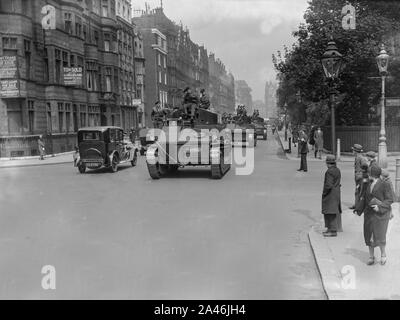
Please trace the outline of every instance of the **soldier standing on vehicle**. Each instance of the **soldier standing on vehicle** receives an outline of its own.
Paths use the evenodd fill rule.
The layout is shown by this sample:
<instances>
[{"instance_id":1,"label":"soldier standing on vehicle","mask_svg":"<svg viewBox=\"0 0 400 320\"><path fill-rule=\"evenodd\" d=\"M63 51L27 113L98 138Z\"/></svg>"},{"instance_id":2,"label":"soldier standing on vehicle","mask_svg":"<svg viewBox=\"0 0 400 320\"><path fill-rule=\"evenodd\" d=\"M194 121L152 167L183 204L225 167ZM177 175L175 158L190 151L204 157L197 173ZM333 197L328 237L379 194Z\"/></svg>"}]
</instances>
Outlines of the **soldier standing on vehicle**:
<instances>
[{"instance_id":1,"label":"soldier standing on vehicle","mask_svg":"<svg viewBox=\"0 0 400 320\"><path fill-rule=\"evenodd\" d=\"M153 124L155 128L159 128L160 124L162 124L164 113L161 107L160 101L157 101L154 106L151 114L151 118L153 122Z\"/></svg>"},{"instance_id":2,"label":"soldier standing on vehicle","mask_svg":"<svg viewBox=\"0 0 400 320\"><path fill-rule=\"evenodd\" d=\"M200 94L200 108L208 110L210 107L210 102L209 98L205 92L205 89L201 89Z\"/></svg>"}]
</instances>

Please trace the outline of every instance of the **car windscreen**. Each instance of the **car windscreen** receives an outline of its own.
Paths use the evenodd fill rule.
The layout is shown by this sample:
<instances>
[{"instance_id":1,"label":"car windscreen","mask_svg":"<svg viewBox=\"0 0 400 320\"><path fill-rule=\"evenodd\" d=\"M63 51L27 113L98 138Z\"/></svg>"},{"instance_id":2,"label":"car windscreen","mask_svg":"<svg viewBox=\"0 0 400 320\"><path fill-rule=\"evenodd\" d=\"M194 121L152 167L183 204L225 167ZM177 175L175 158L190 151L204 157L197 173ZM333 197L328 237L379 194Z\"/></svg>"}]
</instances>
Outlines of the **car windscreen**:
<instances>
[{"instance_id":1,"label":"car windscreen","mask_svg":"<svg viewBox=\"0 0 400 320\"><path fill-rule=\"evenodd\" d=\"M96 131L92 132L82 132L82 141L99 141L100 139L100 132Z\"/></svg>"}]
</instances>

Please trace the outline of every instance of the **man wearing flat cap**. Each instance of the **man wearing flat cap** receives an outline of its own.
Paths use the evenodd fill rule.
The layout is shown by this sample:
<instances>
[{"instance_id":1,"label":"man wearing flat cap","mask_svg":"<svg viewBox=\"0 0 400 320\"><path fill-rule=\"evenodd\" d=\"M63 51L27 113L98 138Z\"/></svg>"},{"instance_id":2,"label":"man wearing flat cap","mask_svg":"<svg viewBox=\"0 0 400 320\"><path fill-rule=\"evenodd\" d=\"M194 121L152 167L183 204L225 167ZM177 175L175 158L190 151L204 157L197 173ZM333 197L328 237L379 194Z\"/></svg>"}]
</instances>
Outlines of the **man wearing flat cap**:
<instances>
[{"instance_id":1,"label":"man wearing flat cap","mask_svg":"<svg viewBox=\"0 0 400 320\"><path fill-rule=\"evenodd\" d=\"M336 237L338 229L341 223L341 216L342 211L341 206L341 174L340 170L336 167L336 158L332 155L328 155L326 159L326 163L328 168L325 174L325 176L322 197L322 213L324 216L325 226L327 229L323 234L324 237Z\"/></svg>"},{"instance_id":2,"label":"man wearing flat cap","mask_svg":"<svg viewBox=\"0 0 400 320\"><path fill-rule=\"evenodd\" d=\"M358 144L355 144L352 148L353 152L355 156L354 168L355 186L355 200L354 205L349 208L353 210L354 210L359 199L362 184L363 180L363 172L362 168L364 164L367 164L367 161L362 154L363 150L362 146Z\"/></svg>"}]
</instances>

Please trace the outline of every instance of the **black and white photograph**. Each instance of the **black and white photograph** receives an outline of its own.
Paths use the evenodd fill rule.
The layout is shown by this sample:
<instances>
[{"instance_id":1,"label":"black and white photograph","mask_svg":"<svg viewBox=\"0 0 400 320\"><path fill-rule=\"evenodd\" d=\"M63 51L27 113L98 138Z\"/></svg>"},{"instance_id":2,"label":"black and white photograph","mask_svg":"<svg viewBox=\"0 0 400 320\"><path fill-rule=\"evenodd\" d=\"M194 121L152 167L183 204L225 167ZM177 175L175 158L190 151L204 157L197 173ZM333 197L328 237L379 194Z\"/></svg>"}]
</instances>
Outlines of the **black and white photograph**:
<instances>
[{"instance_id":1,"label":"black and white photograph","mask_svg":"<svg viewBox=\"0 0 400 320\"><path fill-rule=\"evenodd\" d=\"M400 300L400 1L353 0L0 0L0 300L94 300L155 301L142 319L168 319L209 317L250 319L249 301L306 300ZM185 308L185 301L209 301Z\"/></svg>"}]
</instances>

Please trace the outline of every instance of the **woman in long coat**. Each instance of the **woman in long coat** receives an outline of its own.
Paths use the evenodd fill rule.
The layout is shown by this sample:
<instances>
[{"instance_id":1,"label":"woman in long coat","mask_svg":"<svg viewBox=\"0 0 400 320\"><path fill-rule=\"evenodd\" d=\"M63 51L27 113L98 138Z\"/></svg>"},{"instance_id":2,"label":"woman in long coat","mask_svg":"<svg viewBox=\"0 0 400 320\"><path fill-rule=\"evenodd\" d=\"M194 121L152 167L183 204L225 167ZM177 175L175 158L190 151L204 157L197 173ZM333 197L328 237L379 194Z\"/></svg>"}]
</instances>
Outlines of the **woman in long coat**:
<instances>
[{"instance_id":1,"label":"woman in long coat","mask_svg":"<svg viewBox=\"0 0 400 320\"><path fill-rule=\"evenodd\" d=\"M387 257L386 252L386 235L389 221L391 218L391 205L394 201L393 196L393 192L389 183L380 178L382 172L381 168L374 164L368 171L370 182L367 186L364 196L360 197L360 201L363 201L362 211L358 214L364 213L364 239L366 244L369 248L369 259L367 263L369 265L375 264L374 248L379 246L381 253L381 265L385 265Z\"/></svg>"},{"instance_id":2,"label":"woman in long coat","mask_svg":"<svg viewBox=\"0 0 400 320\"><path fill-rule=\"evenodd\" d=\"M326 162L328 169L325 174L324 184L322 196L322 213L324 216L325 226L328 230L322 234L326 237L336 237L337 235L338 227L341 222L340 216L342 212L341 203L341 174L340 170L336 166L336 158L332 155L327 155Z\"/></svg>"}]
</instances>

